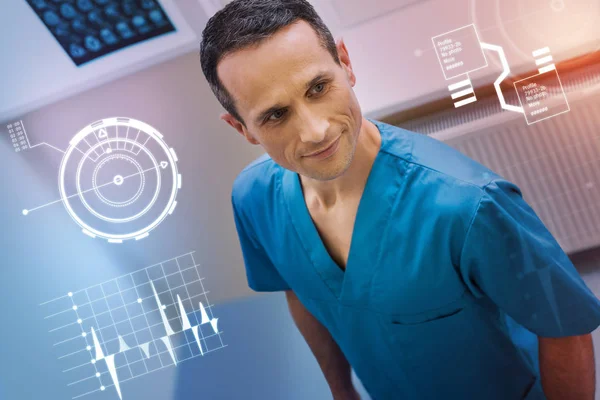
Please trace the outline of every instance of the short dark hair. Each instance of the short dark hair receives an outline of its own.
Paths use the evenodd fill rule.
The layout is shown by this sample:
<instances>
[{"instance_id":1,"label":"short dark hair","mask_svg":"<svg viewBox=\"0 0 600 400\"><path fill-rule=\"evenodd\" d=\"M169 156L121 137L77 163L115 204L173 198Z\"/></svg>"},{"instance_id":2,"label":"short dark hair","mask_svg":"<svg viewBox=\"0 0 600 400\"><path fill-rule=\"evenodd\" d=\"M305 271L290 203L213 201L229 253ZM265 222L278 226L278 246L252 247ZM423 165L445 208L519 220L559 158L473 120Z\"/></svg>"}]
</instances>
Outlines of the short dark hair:
<instances>
[{"instance_id":1,"label":"short dark hair","mask_svg":"<svg viewBox=\"0 0 600 400\"><path fill-rule=\"evenodd\" d=\"M200 59L203 72L213 92L222 106L233 116L245 126L244 122L235 107L234 100L220 80L217 73L218 62L226 55L235 51L250 47L256 46L282 28L301 20L306 21L314 30L319 38L320 43L331 55L336 63L341 66L335 42L330 31L321 19L311 4L305 0L233 0L209 19L202 35L202 40L200 48Z\"/></svg>"}]
</instances>

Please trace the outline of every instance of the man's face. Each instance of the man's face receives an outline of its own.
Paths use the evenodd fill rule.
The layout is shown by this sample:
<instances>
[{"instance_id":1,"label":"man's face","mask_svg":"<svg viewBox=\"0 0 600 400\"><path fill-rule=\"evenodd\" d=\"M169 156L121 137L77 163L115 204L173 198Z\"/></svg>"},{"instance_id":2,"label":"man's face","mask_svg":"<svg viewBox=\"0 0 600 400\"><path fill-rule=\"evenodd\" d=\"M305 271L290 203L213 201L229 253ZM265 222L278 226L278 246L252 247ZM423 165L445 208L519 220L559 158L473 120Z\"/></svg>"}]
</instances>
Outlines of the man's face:
<instances>
[{"instance_id":1,"label":"man's face","mask_svg":"<svg viewBox=\"0 0 600 400\"><path fill-rule=\"evenodd\" d=\"M276 163L287 169L316 180L331 180L344 173L352 161L362 120L361 110L352 88L355 84L355 79L345 45L340 39L337 44L342 66L337 65L329 52L319 43L317 35L309 24L302 20L282 29L258 46L237 51L224 57L219 63L217 68L219 77L234 99L238 111L246 124L246 128L228 113L220 117L235 128L252 144L260 144ZM311 156L337 141L334 153L329 155Z\"/></svg>"}]
</instances>

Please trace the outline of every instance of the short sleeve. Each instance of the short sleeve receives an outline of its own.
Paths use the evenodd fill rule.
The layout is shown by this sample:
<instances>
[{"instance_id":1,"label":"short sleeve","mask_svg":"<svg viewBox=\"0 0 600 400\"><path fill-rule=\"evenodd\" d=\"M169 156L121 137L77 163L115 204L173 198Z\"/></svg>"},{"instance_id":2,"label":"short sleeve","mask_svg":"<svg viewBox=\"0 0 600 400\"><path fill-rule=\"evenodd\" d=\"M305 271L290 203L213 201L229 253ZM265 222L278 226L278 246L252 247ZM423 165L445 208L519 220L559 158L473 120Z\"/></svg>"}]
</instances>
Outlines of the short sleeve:
<instances>
[{"instance_id":1,"label":"short sleeve","mask_svg":"<svg viewBox=\"0 0 600 400\"><path fill-rule=\"evenodd\" d=\"M290 288L281 276L267 255L263 248L253 235L251 226L238 211L232 195L232 204L235 224L241 248L245 266L247 279L249 287L255 291L262 292L268 292L290 290Z\"/></svg>"},{"instance_id":2,"label":"short sleeve","mask_svg":"<svg viewBox=\"0 0 600 400\"><path fill-rule=\"evenodd\" d=\"M600 323L600 302L586 285L568 257L531 207L526 203L518 186L504 179L497 179L487 185L467 231L460 259L460 272L464 281L476 297L486 296L509 316L532 332L543 337L560 337L586 334L594 330Z\"/></svg>"}]
</instances>

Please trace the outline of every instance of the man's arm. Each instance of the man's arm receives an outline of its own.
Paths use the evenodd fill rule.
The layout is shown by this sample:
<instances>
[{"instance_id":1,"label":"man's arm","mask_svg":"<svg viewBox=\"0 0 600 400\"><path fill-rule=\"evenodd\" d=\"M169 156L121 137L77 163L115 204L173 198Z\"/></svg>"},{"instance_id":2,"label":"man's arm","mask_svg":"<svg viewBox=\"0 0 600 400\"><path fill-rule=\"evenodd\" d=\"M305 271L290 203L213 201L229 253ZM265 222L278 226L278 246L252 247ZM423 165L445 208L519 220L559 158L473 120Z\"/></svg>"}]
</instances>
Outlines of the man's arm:
<instances>
[{"instance_id":1,"label":"man's arm","mask_svg":"<svg viewBox=\"0 0 600 400\"><path fill-rule=\"evenodd\" d=\"M293 291L289 290L285 292L290 312L296 325L308 344L321 368L331 390L334 400L361 400L353 385L351 377L351 368L347 360L328 330L303 306Z\"/></svg>"},{"instance_id":2,"label":"man's arm","mask_svg":"<svg viewBox=\"0 0 600 400\"><path fill-rule=\"evenodd\" d=\"M543 390L548 400L561 400L565 399L580 400L593 400L595 393L595 365L593 344L591 334L586 335L551 338L538 337L540 371Z\"/></svg>"}]
</instances>

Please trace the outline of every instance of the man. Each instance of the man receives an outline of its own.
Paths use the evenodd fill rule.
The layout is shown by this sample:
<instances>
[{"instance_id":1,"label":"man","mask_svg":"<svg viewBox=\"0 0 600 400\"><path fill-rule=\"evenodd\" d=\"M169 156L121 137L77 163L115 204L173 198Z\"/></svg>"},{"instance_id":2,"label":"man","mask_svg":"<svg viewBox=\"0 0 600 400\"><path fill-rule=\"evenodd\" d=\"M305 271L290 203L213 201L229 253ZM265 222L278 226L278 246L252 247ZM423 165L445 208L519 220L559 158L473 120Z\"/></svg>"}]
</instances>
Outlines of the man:
<instances>
[{"instance_id":1,"label":"man","mask_svg":"<svg viewBox=\"0 0 600 400\"><path fill-rule=\"evenodd\" d=\"M336 42L313 8L304 0L234 0L207 22L201 46L201 67L215 95L227 112L220 117L254 145L261 145L267 154L248 165L235 180L232 195L233 212L244 258L249 286L256 291L285 291L293 319L313 352L336 399L358 399L351 381L351 366L373 399L549 399L592 400L595 392L593 347L590 334L600 323L600 302L582 281L571 262L528 204L517 186L439 141L364 117L352 88L356 82L347 48L341 39Z\"/></svg>"}]
</instances>

